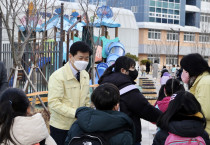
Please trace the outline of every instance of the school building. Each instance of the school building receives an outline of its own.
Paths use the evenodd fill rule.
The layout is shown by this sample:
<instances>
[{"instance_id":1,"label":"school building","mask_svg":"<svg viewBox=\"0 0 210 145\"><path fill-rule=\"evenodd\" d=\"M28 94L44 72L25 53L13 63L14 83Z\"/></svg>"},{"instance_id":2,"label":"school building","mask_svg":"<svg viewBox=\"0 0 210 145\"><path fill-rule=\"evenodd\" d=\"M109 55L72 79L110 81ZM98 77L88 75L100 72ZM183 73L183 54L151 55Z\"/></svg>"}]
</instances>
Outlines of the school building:
<instances>
[{"instance_id":1,"label":"school building","mask_svg":"<svg viewBox=\"0 0 210 145\"><path fill-rule=\"evenodd\" d=\"M139 31L139 43L138 50L139 62L143 59L148 59L154 62L154 60L158 60L160 65L168 65L177 64L177 57L179 60L179 62L184 55L191 53L200 53L210 64L210 8L210 0L128 0L122 0L118 3L114 0L109 0L106 5L117 7L122 7L131 10L134 14L138 25Z\"/></svg>"}]
</instances>

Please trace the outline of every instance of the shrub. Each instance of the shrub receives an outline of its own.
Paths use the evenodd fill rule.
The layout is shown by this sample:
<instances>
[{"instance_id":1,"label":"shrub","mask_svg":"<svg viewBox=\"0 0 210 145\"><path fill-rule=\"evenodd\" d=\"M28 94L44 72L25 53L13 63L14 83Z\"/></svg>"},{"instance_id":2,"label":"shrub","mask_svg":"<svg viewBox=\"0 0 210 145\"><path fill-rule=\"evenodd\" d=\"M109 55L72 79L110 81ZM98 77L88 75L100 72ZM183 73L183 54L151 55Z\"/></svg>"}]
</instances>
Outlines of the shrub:
<instances>
[{"instance_id":1,"label":"shrub","mask_svg":"<svg viewBox=\"0 0 210 145\"><path fill-rule=\"evenodd\" d=\"M146 60L141 60L141 64L143 65L147 65L146 64L148 61L151 65L152 64L150 60L148 60L144 59Z\"/></svg>"},{"instance_id":2,"label":"shrub","mask_svg":"<svg viewBox=\"0 0 210 145\"><path fill-rule=\"evenodd\" d=\"M129 54L131 53L127 53L124 55L135 60L136 61L138 61L138 57L135 55Z\"/></svg>"}]
</instances>

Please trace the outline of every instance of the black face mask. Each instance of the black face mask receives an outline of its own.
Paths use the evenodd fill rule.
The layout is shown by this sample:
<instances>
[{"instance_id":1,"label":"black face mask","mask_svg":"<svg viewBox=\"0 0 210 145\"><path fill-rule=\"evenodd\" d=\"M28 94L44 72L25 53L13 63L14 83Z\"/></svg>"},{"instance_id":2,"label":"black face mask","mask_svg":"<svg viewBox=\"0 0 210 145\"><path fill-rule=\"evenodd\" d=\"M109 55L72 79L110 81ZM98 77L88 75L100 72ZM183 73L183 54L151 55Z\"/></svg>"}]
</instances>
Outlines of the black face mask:
<instances>
[{"instance_id":1,"label":"black face mask","mask_svg":"<svg viewBox=\"0 0 210 145\"><path fill-rule=\"evenodd\" d=\"M129 75L133 81L134 80L138 77L138 71L136 69L133 71L129 70Z\"/></svg>"}]
</instances>

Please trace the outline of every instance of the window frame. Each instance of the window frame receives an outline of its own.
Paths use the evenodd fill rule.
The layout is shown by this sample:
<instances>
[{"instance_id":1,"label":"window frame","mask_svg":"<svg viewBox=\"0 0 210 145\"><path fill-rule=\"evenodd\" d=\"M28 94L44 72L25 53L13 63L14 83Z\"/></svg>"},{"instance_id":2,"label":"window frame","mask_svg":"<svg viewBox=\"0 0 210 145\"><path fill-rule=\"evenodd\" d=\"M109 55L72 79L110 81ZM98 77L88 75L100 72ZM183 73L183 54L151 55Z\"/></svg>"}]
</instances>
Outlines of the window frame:
<instances>
[{"instance_id":1,"label":"window frame","mask_svg":"<svg viewBox=\"0 0 210 145\"><path fill-rule=\"evenodd\" d=\"M148 40L161 40L161 31L160 30L152 29L148 29ZM151 37L150 38L150 36L151 36Z\"/></svg>"}]
</instances>

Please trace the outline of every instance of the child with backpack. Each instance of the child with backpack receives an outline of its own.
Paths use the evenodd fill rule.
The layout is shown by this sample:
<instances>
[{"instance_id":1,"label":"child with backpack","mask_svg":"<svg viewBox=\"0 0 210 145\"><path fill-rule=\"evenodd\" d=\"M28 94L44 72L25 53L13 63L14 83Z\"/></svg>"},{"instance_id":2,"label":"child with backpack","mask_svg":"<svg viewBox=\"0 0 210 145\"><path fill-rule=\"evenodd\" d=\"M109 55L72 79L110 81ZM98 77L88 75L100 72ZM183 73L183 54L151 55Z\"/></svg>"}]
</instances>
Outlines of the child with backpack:
<instances>
[{"instance_id":1,"label":"child with backpack","mask_svg":"<svg viewBox=\"0 0 210 145\"><path fill-rule=\"evenodd\" d=\"M209 137L206 131L205 130L206 124L206 120L201 109L201 107L199 103L196 99L194 95L186 91L180 91L175 94L172 97L167 110L162 114L158 120L157 125L157 126L161 128L161 130L157 132L157 133L153 141L153 145L205 145L209 145L210 143Z\"/></svg>"},{"instance_id":2,"label":"child with backpack","mask_svg":"<svg viewBox=\"0 0 210 145\"><path fill-rule=\"evenodd\" d=\"M44 120L41 114L39 113L36 114L32 116L30 114L30 103L24 92L22 90L15 88L10 88L6 90L5 90L0 97L0 144L3 145L32 145L36 144L41 145L56 145L55 141L52 138L49 134Z\"/></svg>"},{"instance_id":3,"label":"child with backpack","mask_svg":"<svg viewBox=\"0 0 210 145\"><path fill-rule=\"evenodd\" d=\"M156 122L159 117L159 116L163 113L148 102L148 101L142 94L136 86L135 88L135 81L138 76L138 72L135 68L136 64L134 60L130 58L125 56L122 56L118 58L117 59L113 65L109 66L100 78L98 82L100 85L106 83L111 83L118 87L120 91L120 111L126 113L133 121L135 126L136 132L136 145L140 145L140 143L142 139L141 131L142 131L141 119L144 119L150 122Z\"/></svg>"},{"instance_id":4,"label":"child with backpack","mask_svg":"<svg viewBox=\"0 0 210 145\"><path fill-rule=\"evenodd\" d=\"M172 94L178 91L185 91L184 87L179 80L175 79L169 79L163 87L161 87L157 101L155 104L155 107L162 111L163 112L165 112L167 110L168 106L169 103L171 98ZM164 94L162 93L160 92L164 92Z\"/></svg>"},{"instance_id":5,"label":"child with backpack","mask_svg":"<svg viewBox=\"0 0 210 145\"><path fill-rule=\"evenodd\" d=\"M85 107L81 107L77 109L76 114L77 121L74 122L68 133L65 143L65 145L75 145L80 144L95 145L96 143L106 145L133 145L135 136L134 137L135 131L134 126L132 121L127 115L122 112L119 112L119 106L120 94L118 88L114 85L110 83L106 83L97 87L93 92L91 96L91 100L96 109Z\"/></svg>"}]
</instances>

